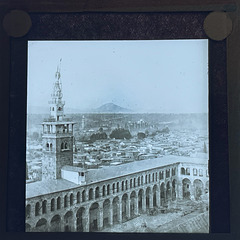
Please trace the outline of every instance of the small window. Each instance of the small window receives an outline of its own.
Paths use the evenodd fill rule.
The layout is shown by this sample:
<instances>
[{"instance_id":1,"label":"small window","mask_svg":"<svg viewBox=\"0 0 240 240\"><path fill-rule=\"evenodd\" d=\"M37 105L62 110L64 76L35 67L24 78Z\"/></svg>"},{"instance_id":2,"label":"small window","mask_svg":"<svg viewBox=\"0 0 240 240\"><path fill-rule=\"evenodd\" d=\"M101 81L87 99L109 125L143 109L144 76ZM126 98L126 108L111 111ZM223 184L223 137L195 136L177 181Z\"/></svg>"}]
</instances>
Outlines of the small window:
<instances>
[{"instance_id":1,"label":"small window","mask_svg":"<svg viewBox=\"0 0 240 240\"><path fill-rule=\"evenodd\" d=\"M81 172L81 176L84 176L84 172Z\"/></svg>"},{"instance_id":2,"label":"small window","mask_svg":"<svg viewBox=\"0 0 240 240\"><path fill-rule=\"evenodd\" d=\"M203 176L203 170L201 169L199 169L199 176Z\"/></svg>"},{"instance_id":3,"label":"small window","mask_svg":"<svg viewBox=\"0 0 240 240\"><path fill-rule=\"evenodd\" d=\"M190 175L190 168L187 168L186 171L186 175Z\"/></svg>"},{"instance_id":4,"label":"small window","mask_svg":"<svg viewBox=\"0 0 240 240\"><path fill-rule=\"evenodd\" d=\"M197 169L195 167L193 170L193 175L196 176L197 176Z\"/></svg>"}]
</instances>

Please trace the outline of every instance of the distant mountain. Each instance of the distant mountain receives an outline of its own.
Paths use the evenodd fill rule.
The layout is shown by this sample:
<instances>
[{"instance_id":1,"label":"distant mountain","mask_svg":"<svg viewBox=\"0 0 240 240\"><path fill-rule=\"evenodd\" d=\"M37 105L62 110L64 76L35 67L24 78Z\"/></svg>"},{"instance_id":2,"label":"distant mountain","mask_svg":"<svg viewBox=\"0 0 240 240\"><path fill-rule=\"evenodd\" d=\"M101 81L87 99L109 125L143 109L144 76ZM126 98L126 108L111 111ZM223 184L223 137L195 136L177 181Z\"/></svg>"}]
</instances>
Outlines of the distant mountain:
<instances>
[{"instance_id":1,"label":"distant mountain","mask_svg":"<svg viewBox=\"0 0 240 240\"><path fill-rule=\"evenodd\" d=\"M94 109L94 112L101 113L128 113L133 112L133 111L129 109L123 108L115 104L111 103L107 103L103 105L98 108Z\"/></svg>"}]
</instances>

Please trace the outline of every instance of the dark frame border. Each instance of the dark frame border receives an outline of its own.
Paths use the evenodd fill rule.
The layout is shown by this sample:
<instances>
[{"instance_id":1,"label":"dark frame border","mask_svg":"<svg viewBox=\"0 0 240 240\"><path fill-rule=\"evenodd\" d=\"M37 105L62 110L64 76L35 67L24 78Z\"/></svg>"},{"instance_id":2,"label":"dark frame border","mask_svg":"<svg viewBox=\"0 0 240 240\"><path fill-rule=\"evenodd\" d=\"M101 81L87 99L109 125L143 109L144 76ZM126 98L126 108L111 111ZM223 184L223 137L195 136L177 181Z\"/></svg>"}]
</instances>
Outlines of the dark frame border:
<instances>
[{"instance_id":1,"label":"dark frame border","mask_svg":"<svg viewBox=\"0 0 240 240\"><path fill-rule=\"evenodd\" d=\"M228 38L226 42L226 47L227 52L224 53L227 58L228 62L232 65L228 64L228 69L225 68L226 72L224 74L228 75L228 90L231 94L228 97L228 101L229 113L227 113L227 84L226 80L225 83L218 80L214 83L210 84L210 91L216 89L218 84L222 86L216 94L218 95L218 99L212 94L210 94L210 106L220 106L216 110L211 112L210 119L213 123L218 124L218 130L216 127L211 134L210 138L213 138L211 143L217 144L219 150L227 157L226 153L224 153L224 149L228 144L226 140L223 146L221 140L227 139L227 128L223 128L227 126L227 114L229 114L229 141L230 145L229 149L230 161L230 171L233 175L230 180L231 186L231 196L237 196L236 187L232 183L234 181L239 182L239 177L237 178L237 169L236 167L238 163L235 163L233 159L238 159L239 153L236 151L236 147L239 146L238 139L235 133L236 130L238 130L237 121L239 118L239 114L236 110L239 103L234 102L239 99L237 96L239 88L239 84L237 84L236 80L233 80L234 77L239 76L239 72L237 71L237 67L236 54L239 53L239 48L237 48L237 51L234 50L233 46L236 46L236 42L238 39L236 33L240 30L235 28L233 33ZM6 58L1 62L1 66L5 66L9 70L10 56L8 50L11 49L12 54L17 48L16 57L18 64L21 62L21 66L23 66L22 56L23 58L24 54L22 46L24 45L25 38L17 39L12 39L12 43L15 42L10 47L10 42L8 36L3 36L1 40L5 40L4 43L7 48L3 53ZM215 176L217 175L219 180L221 181L221 177L218 173L218 169L224 169L225 173L229 171L223 167L225 166L221 165L219 166L221 167L211 166L211 171L213 171ZM209 48L210 50L210 57L211 55L211 51L214 51L214 44L216 47L216 44L220 46L224 42L217 42L210 40ZM18 125L13 126L10 122L10 128L13 132L10 131L10 137L14 135L14 131L19 130ZM225 208L226 204L216 205L215 211L219 213ZM216 60L220 59L224 56L218 56L221 58L209 58L209 63L216 64ZM231 16L234 21L240 21L236 17L236 13L231 13ZM210 76L216 75L216 71L211 71L211 65L210 67ZM218 135L222 138L217 139L215 134L218 134L219 131L225 133ZM18 151L20 149L16 148L15 150L11 148L10 154ZM231 228L231 232L237 233L237 227ZM210 155L215 157L219 154L213 151ZM7 161L2 163L3 169L7 169L6 168ZM10 96L16 96L17 92L11 91ZM15 78L18 74L14 71L11 71L11 79L15 72ZM182 237L187 238L187 236L182 235L176 235L180 240ZM6 172L2 174L3 180L7 178ZM225 237L230 237L230 235L221 234L220 238ZM13 111L10 105L10 112L9 117L11 118ZM23 87L18 80L18 87L24 90ZM11 180L7 183L15 186L14 182ZM5 79L8 79L8 74L5 69ZM226 222L226 217L222 223L223 229ZM8 192L10 197L11 195L12 197L13 189ZM19 112L19 108L15 105L15 111ZM194 235L194 238L198 239L201 235ZM20 108L26 107L23 101ZM7 190L5 186L3 186L3 192ZM220 118L222 113L225 118L224 119ZM10 201L8 204L11 210L12 210ZM15 50L13 45L14 44L16 48L16 42L18 46ZM11 62L11 68L12 68L15 63ZM232 197L231 200L234 199L236 205L236 198ZM8 160L8 164L11 169L11 164ZM231 226L235 226L232 223L235 221L231 221ZM164 235L168 239L172 237ZM8 112L8 108L5 107L6 111L4 112ZM205 236L203 237L207 239L210 236ZM236 221L237 214L231 216L236 216L235 217ZM13 88L16 90L17 85ZM225 67L226 65L226 57L225 59ZM4 83L7 87L8 83ZM159 236L163 234L155 234ZM135 237L135 235L131 235L131 237ZM7 126L8 121L5 121ZM6 94L2 96L7 97ZM156 236L150 235L154 238ZM26 75L26 69L24 73ZM21 128L21 134L23 131ZM22 144L21 147L25 147ZM15 166L15 170L18 165ZM4 183L6 181L0 181ZM10 174L9 176L14 177ZM169 234L173 237L174 235ZM172 6L167 6L170 8ZM7 153L4 154L7 156ZM213 187L211 182L212 189ZM220 47L224 47L223 45ZM234 219L234 217L230 220ZM11 104L11 97L10 102ZM11 143L11 137L10 140ZM85 234L82 235L85 236ZM19 64L18 67L19 69ZM226 191L225 194L226 196ZM187 234L190 235L192 234ZM110 236L111 237L114 235Z\"/></svg>"}]
</instances>

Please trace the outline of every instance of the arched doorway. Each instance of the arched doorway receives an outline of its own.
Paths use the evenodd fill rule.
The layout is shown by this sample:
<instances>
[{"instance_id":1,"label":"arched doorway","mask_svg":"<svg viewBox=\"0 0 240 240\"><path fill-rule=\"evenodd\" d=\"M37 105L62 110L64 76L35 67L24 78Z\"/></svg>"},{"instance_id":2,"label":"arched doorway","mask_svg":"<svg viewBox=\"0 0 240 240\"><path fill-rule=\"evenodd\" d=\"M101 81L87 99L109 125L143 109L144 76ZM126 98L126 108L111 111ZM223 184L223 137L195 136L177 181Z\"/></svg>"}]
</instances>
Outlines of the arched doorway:
<instances>
[{"instance_id":1,"label":"arched doorway","mask_svg":"<svg viewBox=\"0 0 240 240\"><path fill-rule=\"evenodd\" d=\"M203 184L201 180L197 179L195 180L194 180L193 184L194 190L194 194L195 200L200 200L203 193Z\"/></svg>"},{"instance_id":2,"label":"arched doorway","mask_svg":"<svg viewBox=\"0 0 240 240\"><path fill-rule=\"evenodd\" d=\"M110 216L111 218L110 213L110 201L111 200L107 199L103 202L103 227L108 227L110 224Z\"/></svg>"},{"instance_id":3,"label":"arched doorway","mask_svg":"<svg viewBox=\"0 0 240 240\"><path fill-rule=\"evenodd\" d=\"M74 229L73 212L71 211L69 211L65 214L64 219L64 232L72 232Z\"/></svg>"},{"instance_id":4,"label":"arched doorway","mask_svg":"<svg viewBox=\"0 0 240 240\"><path fill-rule=\"evenodd\" d=\"M113 224L115 224L119 222L119 198L117 197L116 196L113 200L112 204L113 206Z\"/></svg>"},{"instance_id":5,"label":"arched doorway","mask_svg":"<svg viewBox=\"0 0 240 240\"><path fill-rule=\"evenodd\" d=\"M100 219L99 204L97 203L93 203L90 208L89 211L89 230L90 232L97 231L99 229Z\"/></svg>"},{"instance_id":6,"label":"arched doorway","mask_svg":"<svg viewBox=\"0 0 240 240\"><path fill-rule=\"evenodd\" d=\"M77 232L83 232L85 231L86 219L86 212L84 207L82 207L77 211L76 215L77 221Z\"/></svg>"},{"instance_id":7,"label":"arched doorway","mask_svg":"<svg viewBox=\"0 0 240 240\"><path fill-rule=\"evenodd\" d=\"M43 218L39 220L36 225L35 231L38 232L47 232L48 231L47 226L47 220Z\"/></svg>"},{"instance_id":8,"label":"arched doorway","mask_svg":"<svg viewBox=\"0 0 240 240\"><path fill-rule=\"evenodd\" d=\"M128 220L127 216L128 210L129 212L128 205L128 195L126 194L125 193L122 197L122 220L123 222L127 220Z\"/></svg>"},{"instance_id":9,"label":"arched doorway","mask_svg":"<svg viewBox=\"0 0 240 240\"><path fill-rule=\"evenodd\" d=\"M138 209L141 214L143 211L143 189L140 189L138 193Z\"/></svg>"},{"instance_id":10,"label":"arched doorway","mask_svg":"<svg viewBox=\"0 0 240 240\"><path fill-rule=\"evenodd\" d=\"M165 202L166 198L165 200L165 185L163 182L160 186L160 205L163 206L164 206Z\"/></svg>"},{"instance_id":11,"label":"arched doorway","mask_svg":"<svg viewBox=\"0 0 240 240\"><path fill-rule=\"evenodd\" d=\"M157 185L154 185L153 190L153 207L158 207L157 196L158 189Z\"/></svg>"},{"instance_id":12,"label":"arched doorway","mask_svg":"<svg viewBox=\"0 0 240 240\"><path fill-rule=\"evenodd\" d=\"M149 186L146 190L146 207L148 210L151 206L150 207L151 203L150 205L151 198L150 200L151 196L151 190Z\"/></svg>"},{"instance_id":13,"label":"arched doorway","mask_svg":"<svg viewBox=\"0 0 240 240\"><path fill-rule=\"evenodd\" d=\"M166 185L166 200L169 201L171 200L171 185L169 180Z\"/></svg>"},{"instance_id":14,"label":"arched doorway","mask_svg":"<svg viewBox=\"0 0 240 240\"><path fill-rule=\"evenodd\" d=\"M176 199L176 182L175 178L172 182L172 200L175 201Z\"/></svg>"},{"instance_id":15,"label":"arched doorway","mask_svg":"<svg viewBox=\"0 0 240 240\"><path fill-rule=\"evenodd\" d=\"M50 232L61 232L61 219L59 215L55 215L51 220L50 225Z\"/></svg>"},{"instance_id":16,"label":"arched doorway","mask_svg":"<svg viewBox=\"0 0 240 240\"><path fill-rule=\"evenodd\" d=\"M183 198L186 199L190 199L191 193L191 181L189 179L185 178L182 180L183 194Z\"/></svg>"},{"instance_id":17,"label":"arched doorway","mask_svg":"<svg viewBox=\"0 0 240 240\"><path fill-rule=\"evenodd\" d=\"M136 193L137 192L133 191L130 196L130 218L134 218L135 216L135 210L136 212L135 208L137 207L136 204Z\"/></svg>"}]
</instances>

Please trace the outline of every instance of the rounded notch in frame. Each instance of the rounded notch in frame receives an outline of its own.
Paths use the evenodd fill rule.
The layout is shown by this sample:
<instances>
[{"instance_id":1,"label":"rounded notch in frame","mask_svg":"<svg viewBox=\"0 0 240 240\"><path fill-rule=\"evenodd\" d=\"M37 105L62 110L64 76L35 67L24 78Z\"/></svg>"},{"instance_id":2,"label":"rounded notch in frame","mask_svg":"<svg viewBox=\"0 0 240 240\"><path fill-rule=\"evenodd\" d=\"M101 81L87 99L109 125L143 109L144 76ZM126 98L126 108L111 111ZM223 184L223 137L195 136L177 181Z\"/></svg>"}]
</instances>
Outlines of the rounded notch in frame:
<instances>
[{"instance_id":1,"label":"rounded notch in frame","mask_svg":"<svg viewBox=\"0 0 240 240\"><path fill-rule=\"evenodd\" d=\"M205 18L204 23L204 30L206 34L210 39L218 41L224 40L226 38L231 34L232 30L232 21L227 13L223 12L212 12Z\"/></svg>"},{"instance_id":2,"label":"rounded notch in frame","mask_svg":"<svg viewBox=\"0 0 240 240\"><path fill-rule=\"evenodd\" d=\"M30 17L28 13L24 11L20 10L12 10L4 16L3 23L3 27L9 36L14 37L22 37L28 33L32 25L32 22Z\"/></svg>"}]
</instances>

